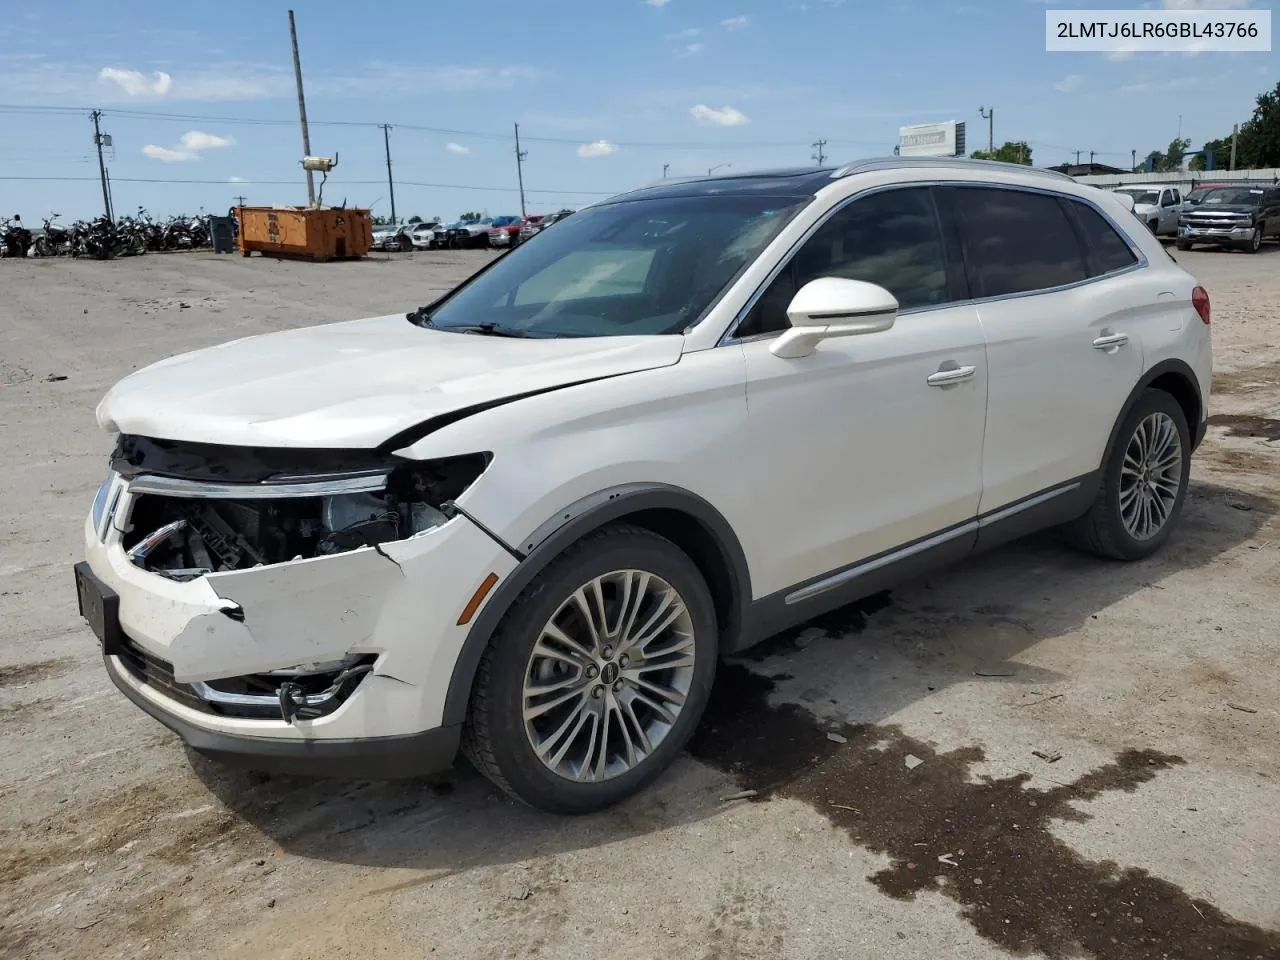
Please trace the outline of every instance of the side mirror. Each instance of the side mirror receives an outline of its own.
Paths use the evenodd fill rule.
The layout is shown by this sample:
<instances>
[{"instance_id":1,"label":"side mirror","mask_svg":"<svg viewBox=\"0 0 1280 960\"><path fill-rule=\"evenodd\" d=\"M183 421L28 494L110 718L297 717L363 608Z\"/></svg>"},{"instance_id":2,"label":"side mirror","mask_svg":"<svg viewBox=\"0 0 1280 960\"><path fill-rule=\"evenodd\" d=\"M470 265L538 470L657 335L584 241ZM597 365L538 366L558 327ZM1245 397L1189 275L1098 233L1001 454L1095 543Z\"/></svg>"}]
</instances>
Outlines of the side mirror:
<instances>
[{"instance_id":1,"label":"side mirror","mask_svg":"<svg viewBox=\"0 0 1280 960\"><path fill-rule=\"evenodd\" d=\"M787 313L792 326L778 337L771 347L771 352L779 358L794 359L810 355L820 341L829 338L861 335L889 330L895 322L899 304L890 292L875 284L844 278L822 277L808 283L798 291L788 307Z\"/></svg>"}]
</instances>

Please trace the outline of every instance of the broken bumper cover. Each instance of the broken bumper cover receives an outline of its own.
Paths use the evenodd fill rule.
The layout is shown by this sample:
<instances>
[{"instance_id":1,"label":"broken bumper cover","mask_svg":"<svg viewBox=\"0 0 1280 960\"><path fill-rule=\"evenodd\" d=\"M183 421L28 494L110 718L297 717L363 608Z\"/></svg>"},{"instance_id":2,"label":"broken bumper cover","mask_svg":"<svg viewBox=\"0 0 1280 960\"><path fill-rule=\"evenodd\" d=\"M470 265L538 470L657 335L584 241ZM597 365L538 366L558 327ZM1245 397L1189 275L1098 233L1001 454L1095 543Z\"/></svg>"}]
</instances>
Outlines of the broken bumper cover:
<instances>
[{"instance_id":1,"label":"broken bumper cover","mask_svg":"<svg viewBox=\"0 0 1280 960\"><path fill-rule=\"evenodd\" d=\"M238 767L291 775L386 779L399 779L426 775L448 769L454 761L460 741L460 726L439 727L414 734L366 738L288 739L230 733L199 726L166 709L155 699L148 697L139 683L121 667L115 657L105 656L107 673L120 691L142 710L178 735L191 749L215 761Z\"/></svg>"},{"instance_id":2,"label":"broken bumper cover","mask_svg":"<svg viewBox=\"0 0 1280 960\"><path fill-rule=\"evenodd\" d=\"M228 762L285 772L383 778L414 776L449 766L457 747L458 729L442 724L449 684L469 627L457 623L466 604L491 572L504 579L516 561L463 515L410 538L336 554L210 574L179 582L142 569L130 560L122 543L122 527L127 528L131 496L125 483L110 518L85 521L85 565L100 588L110 595L120 645L103 649L108 675L130 700L182 737L193 749ZM323 715L285 721L281 714L229 715L194 699L192 691L227 685L226 680L360 656L370 666L343 691L341 702ZM140 669L144 660L159 670Z\"/></svg>"}]
</instances>

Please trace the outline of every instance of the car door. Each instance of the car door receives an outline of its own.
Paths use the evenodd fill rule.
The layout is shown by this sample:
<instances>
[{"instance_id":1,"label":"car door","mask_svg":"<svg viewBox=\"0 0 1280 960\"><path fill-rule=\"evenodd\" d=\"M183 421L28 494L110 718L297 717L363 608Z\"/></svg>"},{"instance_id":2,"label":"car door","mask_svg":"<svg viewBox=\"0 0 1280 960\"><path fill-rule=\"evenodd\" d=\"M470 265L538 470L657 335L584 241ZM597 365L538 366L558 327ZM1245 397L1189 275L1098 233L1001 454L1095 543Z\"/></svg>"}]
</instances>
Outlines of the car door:
<instances>
[{"instance_id":1,"label":"car door","mask_svg":"<svg viewBox=\"0 0 1280 960\"><path fill-rule=\"evenodd\" d=\"M1270 238L1280 238L1280 189L1270 188L1264 194L1261 209L1261 216L1265 217L1264 236Z\"/></svg>"},{"instance_id":2,"label":"car door","mask_svg":"<svg viewBox=\"0 0 1280 960\"><path fill-rule=\"evenodd\" d=\"M987 346L988 400L983 456L983 491L979 510L983 520L1070 491L1099 467L1109 434L1143 367L1139 326L1152 311L1153 294L1131 271L1140 258L1119 232L1092 206L1047 192L965 184L946 188L942 198L954 213Z\"/></svg>"},{"instance_id":3,"label":"car door","mask_svg":"<svg viewBox=\"0 0 1280 960\"><path fill-rule=\"evenodd\" d=\"M1159 193L1159 198L1157 210L1157 235L1163 235L1171 231L1176 226L1176 219L1173 192L1170 188L1162 188Z\"/></svg>"},{"instance_id":4,"label":"car door","mask_svg":"<svg viewBox=\"0 0 1280 960\"><path fill-rule=\"evenodd\" d=\"M898 187L855 198L828 218L770 281L737 330L747 365L748 424L754 441L749 463L756 497L757 523L752 526L753 584L757 597L804 583L821 592L814 581L863 561L888 562L887 554L937 535L968 552L981 486L981 451L987 380L983 339L975 308L968 302L953 243L947 242L930 187ZM785 311L796 291L810 280L834 275L883 285L899 299L900 313L891 330L823 342L807 357L783 360L769 352L773 337L789 325Z\"/></svg>"}]
</instances>

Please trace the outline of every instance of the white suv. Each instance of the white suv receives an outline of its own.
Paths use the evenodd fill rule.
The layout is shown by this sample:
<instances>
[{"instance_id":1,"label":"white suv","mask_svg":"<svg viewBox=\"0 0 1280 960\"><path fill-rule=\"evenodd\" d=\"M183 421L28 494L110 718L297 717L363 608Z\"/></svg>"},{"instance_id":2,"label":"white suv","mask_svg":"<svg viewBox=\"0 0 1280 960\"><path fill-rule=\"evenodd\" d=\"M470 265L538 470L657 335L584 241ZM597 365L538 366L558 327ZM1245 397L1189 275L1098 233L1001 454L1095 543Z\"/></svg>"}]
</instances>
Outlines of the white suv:
<instances>
[{"instance_id":1,"label":"white suv","mask_svg":"<svg viewBox=\"0 0 1280 960\"><path fill-rule=\"evenodd\" d=\"M200 751L229 761L290 771L381 777L419 775L451 764L458 748L511 795L549 811L584 812L618 801L655 777L684 747L706 704L719 659L778 631L937 565L1054 524L1099 555L1135 561L1167 539L1183 504L1191 453L1204 434L1211 365L1208 296L1113 195L1023 166L948 159L888 159L823 170L787 171L656 184L587 208L493 262L443 298L410 313L252 337L162 361L120 381L98 407L100 427L119 436L112 463L86 524L86 561L76 566L81 611L101 639L108 674L125 695Z\"/></svg>"}]
</instances>

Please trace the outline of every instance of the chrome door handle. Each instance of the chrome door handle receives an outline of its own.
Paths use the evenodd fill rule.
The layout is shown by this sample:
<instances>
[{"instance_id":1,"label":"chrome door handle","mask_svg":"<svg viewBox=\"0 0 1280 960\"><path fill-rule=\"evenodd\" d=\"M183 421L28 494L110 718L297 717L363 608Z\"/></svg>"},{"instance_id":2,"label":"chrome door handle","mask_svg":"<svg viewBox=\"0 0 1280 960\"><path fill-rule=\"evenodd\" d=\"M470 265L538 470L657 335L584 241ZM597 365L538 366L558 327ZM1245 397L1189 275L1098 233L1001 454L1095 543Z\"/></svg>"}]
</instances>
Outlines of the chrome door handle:
<instances>
[{"instance_id":1,"label":"chrome door handle","mask_svg":"<svg viewBox=\"0 0 1280 960\"><path fill-rule=\"evenodd\" d=\"M1127 344L1129 339L1127 334L1118 333L1116 334L1102 335L1093 340L1092 344L1095 349L1106 350L1119 347Z\"/></svg>"},{"instance_id":2,"label":"chrome door handle","mask_svg":"<svg viewBox=\"0 0 1280 960\"><path fill-rule=\"evenodd\" d=\"M976 366L960 366L952 368L939 370L926 378L929 386L944 387L974 378Z\"/></svg>"}]
</instances>

